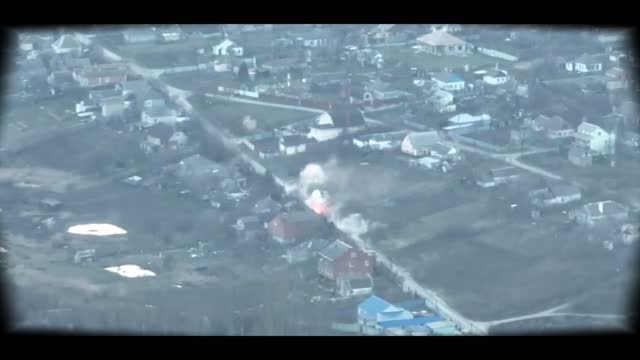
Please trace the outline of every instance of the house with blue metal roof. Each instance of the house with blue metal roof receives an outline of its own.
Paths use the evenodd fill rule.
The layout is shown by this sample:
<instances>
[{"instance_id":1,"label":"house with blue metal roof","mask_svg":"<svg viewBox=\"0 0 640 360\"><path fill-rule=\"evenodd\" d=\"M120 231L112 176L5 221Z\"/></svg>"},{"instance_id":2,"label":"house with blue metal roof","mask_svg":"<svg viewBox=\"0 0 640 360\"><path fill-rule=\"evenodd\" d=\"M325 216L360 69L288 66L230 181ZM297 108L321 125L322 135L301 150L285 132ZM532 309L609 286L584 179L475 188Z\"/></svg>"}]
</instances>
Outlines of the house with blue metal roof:
<instances>
[{"instance_id":1,"label":"house with blue metal roof","mask_svg":"<svg viewBox=\"0 0 640 360\"><path fill-rule=\"evenodd\" d=\"M432 75L432 79L441 90L450 91L457 91L465 89L465 80L461 77L451 72L440 72Z\"/></svg>"},{"instance_id":2,"label":"house with blue metal roof","mask_svg":"<svg viewBox=\"0 0 640 360\"><path fill-rule=\"evenodd\" d=\"M412 319L413 315L408 311L402 308L395 306L388 302L374 295L372 295L358 306L358 321L362 327L376 327L377 323L381 321L401 320Z\"/></svg>"}]
</instances>

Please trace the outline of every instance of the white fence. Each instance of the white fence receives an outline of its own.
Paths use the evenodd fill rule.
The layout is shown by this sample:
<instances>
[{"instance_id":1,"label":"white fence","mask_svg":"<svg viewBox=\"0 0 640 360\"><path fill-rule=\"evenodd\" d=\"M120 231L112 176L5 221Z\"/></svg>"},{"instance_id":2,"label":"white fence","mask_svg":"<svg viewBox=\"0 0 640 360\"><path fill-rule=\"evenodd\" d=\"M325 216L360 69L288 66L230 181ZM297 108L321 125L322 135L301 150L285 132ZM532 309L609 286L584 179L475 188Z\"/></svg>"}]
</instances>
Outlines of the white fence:
<instances>
[{"instance_id":1,"label":"white fence","mask_svg":"<svg viewBox=\"0 0 640 360\"><path fill-rule=\"evenodd\" d=\"M518 61L518 57L502 52L493 49L478 47L477 50L478 52L491 57L494 57L509 61Z\"/></svg>"},{"instance_id":2,"label":"white fence","mask_svg":"<svg viewBox=\"0 0 640 360\"><path fill-rule=\"evenodd\" d=\"M255 91L242 90L238 89L226 88L219 86L218 88L218 92L227 93L254 98L259 98L259 92Z\"/></svg>"}]
</instances>

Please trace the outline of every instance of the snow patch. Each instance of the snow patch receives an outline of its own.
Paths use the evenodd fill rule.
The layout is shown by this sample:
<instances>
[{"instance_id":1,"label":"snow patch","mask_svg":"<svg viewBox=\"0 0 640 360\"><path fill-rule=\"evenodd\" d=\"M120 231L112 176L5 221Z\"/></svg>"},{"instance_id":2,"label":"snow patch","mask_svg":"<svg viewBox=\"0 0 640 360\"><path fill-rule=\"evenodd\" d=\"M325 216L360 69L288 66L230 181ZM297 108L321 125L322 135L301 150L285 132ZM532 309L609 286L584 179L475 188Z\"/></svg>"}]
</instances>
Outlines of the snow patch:
<instances>
[{"instance_id":1,"label":"snow patch","mask_svg":"<svg viewBox=\"0 0 640 360\"><path fill-rule=\"evenodd\" d=\"M104 236L117 235L122 235L127 234L127 231L121 228L111 224L83 224L69 227L67 231L68 233L82 235Z\"/></svg>"},{"instance_id":2,"label":"snow patch","mask_svg":"<svg viewBox=\"0 0 640 360\"><path fill-rule=\"evenodd\" d=\"M137 265L123 265L119 266L105 268L107 271L115 273L124 277L131 278L146 277L157 276L154 272L142 268Z\"/></svg>"}]
</instances>

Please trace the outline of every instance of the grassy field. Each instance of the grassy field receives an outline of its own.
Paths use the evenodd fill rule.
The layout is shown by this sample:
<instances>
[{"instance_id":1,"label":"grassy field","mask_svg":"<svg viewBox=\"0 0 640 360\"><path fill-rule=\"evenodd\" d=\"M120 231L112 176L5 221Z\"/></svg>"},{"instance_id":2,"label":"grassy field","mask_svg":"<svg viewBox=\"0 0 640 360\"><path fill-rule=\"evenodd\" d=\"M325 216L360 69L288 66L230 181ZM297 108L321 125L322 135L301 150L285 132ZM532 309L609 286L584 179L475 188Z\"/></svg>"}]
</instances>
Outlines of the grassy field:
<instances>
[{"instance_id":1,"label":"grassy field","mask_svg":"<svg viewBox=\"0 0 640 360\"><path fill-rule=\"evenodd\" d=\"M431 71L438 71L442 70L446 67L454 69L463 67L466 65L473 67L487 65L495 65L496 63L505 64L510 63L500 59L487 56L480 54L471 54L465 57L453 56L437 56L425 53L416 53L411 47L402 47L394 46L392 47L382 47L378 49L387 61L392 60L403 62L413 67L421 67Z\"/></svg>"},{"instance_id":2,"label":"grassy field","mask_svg":"<svg viewBox=\"0 0 640 360\"><path fill-rule=\"evenodd\" d=\"M191 39L174 43L130 45L122 45L119 50L123 56L133 58L139 65L150 68L162 68L179 65L196 65L197 50L203 48L207 51L211 51L212 42L205 39Z\"/></svg>"},{"instance_id":3,"label":"grassy field","mask_svg":"<svg viewBox=\"0 0 640 360\"><path fill-rule=\"evenodd\" d=\"M195 93L208 93L215 92L219 86L226 87L238 87L241 85L235 76L231 72L223 73L214 73L210 71L195 71L191 72L187 72L170 74L164 74L161 76L161 80L166 81L168 84L180 89L191 91Z\"/></svg>"},{"instance_id":4,"label":"grassy field","mask_svg":"<svg viewBox=\"0 0 640 360\"><path fill-rule=\"evenodd\" d=\"M243 103L227 102L216 100L199 95L195 95L190 98L191 103L201 114L220 126L231 131L234 135L243 136L249 135L261 131L267 131L271 130L313 117L314 113L304 111L285 109L267 106ZM248 116L255 121L255 129L245 126L247 124L242 121Z\"/></svg>"}]
</instances>

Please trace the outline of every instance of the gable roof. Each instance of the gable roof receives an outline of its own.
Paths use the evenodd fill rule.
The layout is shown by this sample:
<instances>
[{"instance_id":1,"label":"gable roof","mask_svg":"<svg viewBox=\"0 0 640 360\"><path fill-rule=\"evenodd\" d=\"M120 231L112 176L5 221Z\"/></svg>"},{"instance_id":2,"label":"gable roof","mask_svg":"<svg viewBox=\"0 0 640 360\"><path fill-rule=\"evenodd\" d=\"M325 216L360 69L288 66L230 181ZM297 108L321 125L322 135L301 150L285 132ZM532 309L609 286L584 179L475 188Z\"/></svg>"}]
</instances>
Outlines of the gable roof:
<instances>
[{"instance_id":1,"label":"gable roof","mask_svg":"<svg viewBox=\"0 0 640 360\"><path fill-rule=\"evenodd\" d=\"M578 132L583 133L590 135L594 135L596 132L601 130L604 131L600 126L584 121L578 126Z\"/></svg>"},{"instance_id":2,"label":"gable roof","mask_svg":"<svg viewBox=\"0 0 640 360\"><path fill-rule=\"evenodd\" d=\"M56 41L51 46L60 49L72 49L80 47L80 44L73 36L69 35L63 35Z\"/></svg>"},{"instance_id":3,"label":"gable roof","mask_svg":"<svg viewBox=\"0 0 640 360\"><path fill-rule=\"evenodd\" d=\"M627 208L623 205L615 201L607 200L608 201L603 201L586 204L584 205L584 209L588 216L592 216L611 215L623 213L628 212Z\"/></svg>"},{"instance_id":4,"label":"gable roof","mask_svg":"<svg viewBox=\"0 0 640 360\"><path fill-rule=\"evenodd\" d=\"M583 54L574 61L576 63L580 63L588 65L591 64L601 64L603 61L601 56L595 55Z\"/></svg>"},{"instance_id":5,"label":"gable roof","mask_svg":"<svg viewBox=\"0 0 640 360\"><path fill-rule=\"evenodd\" d=\"M372 295L363 302L358 305L358 309L370 315L376 314L382 312L383 312L387 309L394 307L392 304L374 295Z\"/></svg>"},{"instance_id":6,"label":"gable roof","mask_svg":"<svg viewBox=\"0 0 640 360\"><path fill-rule=\"evenodd\" d=\"M409 133L405 138L416 148L426 147L431 146L435 144L440 141L440 137L437 131L429 131L425 132L415 132Z\"/></svg>"},{"instance_id":7,"label":"gable roof","mask_svg":"<svg viewBox=\"0 0 640 360\"><path fill-rule=\"evenodd\" d=\"M266 138L253 140L252 143L256 152L261 153L274 153L279 151L279 139L272 137L268 137Z\"/></svg>"},{"instance_id":8,"label":"gable roof","mask_svg":"<svg viewBox=\"0 0 640 360\"><path fill-rule=\"evenodd\" d=\"M427 34L423 35L417 38L417 41L428 45L435 46L445 46L460 45L465 44L465 41L443 30L437 30Z\"/></svg>"},{"instance_id":9,"label":"gable roof","mask_svg":"<svg viewBox=\"0 0 640 360\"><path fill-rule=\"evenodd\" d=\"M581 194L581 189L576 186L569 184L551 184L550 186L549 184L549 189L552 194L557 197L559 196L563 197L577 195Z\"/></svg>"},{"instance_id":10,"label":"gable roof","mask_svg":"<svg viewBox=\"0 0 640 360\"><path fill-rule=\"evenodd\" d=\"M297 134L294 135L287 135L282 137L280 141L285 147L303 145L303 144L307 144L315 142L316 141L305 136Z\"/></svg>"},{"instance_id":11,"label":"gable roof","mask_svg":"<svg viewBox=\"0 0 640 360\"><path fill-rule=\"evenodd\" d=\"M321 251L319 255L329 260L333 261L341 257L347 252L353 248L352 246L340 240L336 240Z\"/></svg>"},{"instance_id":12,"label":"gable roof","mask_svg":"<svg viewBox=\"0 0 640 360\"><path fill-rule=\"evenodd\" d=\"M444 83L449 83L464 82L463 78L451 72L439 72L432 75L432 79L437 80Z\"/></svg>"}]
</instances>

